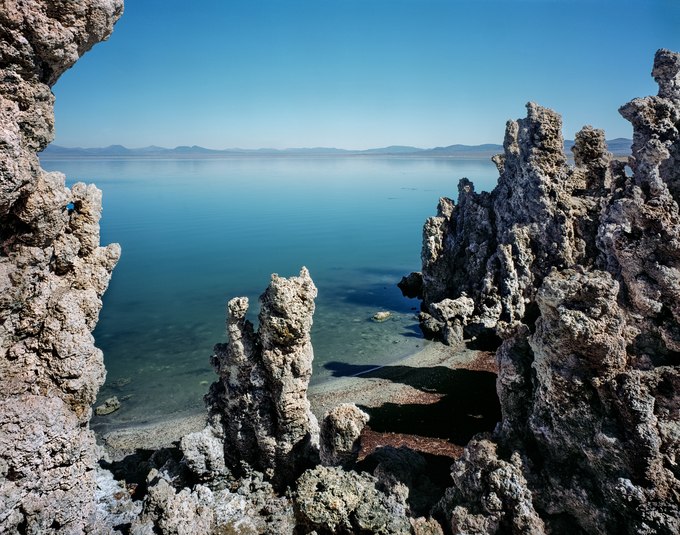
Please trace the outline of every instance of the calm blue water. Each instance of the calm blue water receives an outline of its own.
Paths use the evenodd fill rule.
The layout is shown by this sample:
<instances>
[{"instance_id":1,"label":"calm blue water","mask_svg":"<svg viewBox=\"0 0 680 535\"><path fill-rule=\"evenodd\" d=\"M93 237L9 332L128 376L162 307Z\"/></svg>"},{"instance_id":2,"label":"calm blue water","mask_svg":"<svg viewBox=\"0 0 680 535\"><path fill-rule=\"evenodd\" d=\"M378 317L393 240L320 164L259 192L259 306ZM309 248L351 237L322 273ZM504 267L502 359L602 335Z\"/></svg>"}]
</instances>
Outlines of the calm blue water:
<instances>
[{"instance_id":1,"label":"calm blue water","mask_svg":"<svg viewBox=\"0 0 680 535\"><path fill-rule=\"evenodd\" d=\"M415 318L416 301L403 298L396 285L401 276L420 267L421 230L425 218L435 213L439 196L456 197L458 178L471 177L479 190L493 188L498 174L493 163L483 160L343 158L253 158L204 160L42 160L44 169L65 172L68 186L77 181L94 182L103 191L104 213L101 223L102 243L120 242L124 253L113 275L95 335L97 345L104 351L108 376L99 398L115 395L124 400L122 409L106 418L106 423L121 424L139 422L203 408L202 397L215 376L208 363L214 343L225 341L225 305L230 298L243 295L250 298L252 320L257 320L257 299L269 282L270 274L297 275L302 264L308 267L319 290L312 334L315 351L314 381L328 380L337 363L376 365L390 363L418 350L424 343ZM392 319L375 324L370 317L379 310L392 311Z\"/></svg>"}]
</instances>

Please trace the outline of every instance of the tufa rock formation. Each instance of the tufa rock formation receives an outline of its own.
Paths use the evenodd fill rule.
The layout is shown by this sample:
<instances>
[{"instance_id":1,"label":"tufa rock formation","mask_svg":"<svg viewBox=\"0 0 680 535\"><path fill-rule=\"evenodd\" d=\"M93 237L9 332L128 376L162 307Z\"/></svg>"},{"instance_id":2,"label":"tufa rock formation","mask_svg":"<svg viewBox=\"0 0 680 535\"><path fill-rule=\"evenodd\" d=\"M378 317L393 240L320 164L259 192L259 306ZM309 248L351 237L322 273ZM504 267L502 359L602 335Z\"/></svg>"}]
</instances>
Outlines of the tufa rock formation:
<instances>
[{"instance_id":1,"label":"tufa rock formation","mask_svg":"<svg viewBox=\"0 0 680 535\"><path fill-rule=\"evenodd\" d=\"M320 439L320 457L321 463L327 466L339 466L348 467L354 464L357 460L360 448L360 435L369 420L369 415L352 403L344 403L335 407L326 413L321 424Z\"/></svg>"},{"instance_id":2,"label":"tufa rock formation","mask_svg":"<svg viewBox=\"0 0 680 535\"><path fill-rule=\"evenodd\" d=\"M153 468L147 477L148 491L140 516L132 521L130 532L134 535L170 534L257 533L285 534L302 533L358 533L408 534L412 532L407 486L391 479L389 469L376 476L319 465L319 453L323 462L334 465L355 463L358 452L358 438L369 417L352 404L342 405L327 413L321 430L322 446L319 452L319 427L309 408L307 393L313 355L310 337L316 289L306 269L302 269L299 277L283 278L273 275L271 283L260 299L259 332L245 319L249 302L244 298L235 298L228 302L228 344L217 344L212 361L220 378L211 387L206 399L209 410L209 423L203 431L181 438L182 459L179 465L171 460ZM422 518L413 521L415 533L436 533L436 522Z\"/></svg>"},{"instance_id":3,"label":"tufa rock formation","mask_svg":"<svg viewBox=\"0 0 680 535\"><path fill-rule=\"evenodd\" d=\"M304 469L315 464L318 458L319 426L307 399L307 390L312 371L313 352L310 334L317 290L306 268L302 268L299 277L284 278L274 275L269 286L260 299L259 330L256 334L247 318L248 298L236 298L229 301L227 327L230 342L216 345L212 362L220 378L211 387L206 399L210 414L210 424L202 433L187 436L183 441L185 456L190 449L208 452L197 455L188 454L189 462L201 467L197 471L205 475L225 467L237 471L242 462L261 472L279 488L291 484ZM219 443L223 449L223 458L219 457Z\"/></svg>"},{"instance_id":4,"label":"tufa rock formation","mask_svg":"<svg viewBox=\"0 0 680 535\"><path fill-rule=\"evenodd\" d=\"M460 181L458 203L442 198L437 215L425 224L422 274L408 278L402 285L423 298L422 324L426 333L455 345L470 337L499 339L497 389L504 414L493 436L474 438L452 469L453 482L435 512L453 533L680 533L680 212L680 55L663 49L657 53L652 74L659 84L659 96L633 100L620 110L635 128L629 171L607 153L603 132L587 127L577 135L572 168L563 154L560 116L530 103L527 118L507 124L503 155L494 158L501 176L493 193L476 193L468 179ZM0 461L0 533L198 533L442 533L435 520L409 517L424 505L412 495L428 484L419 474L425 461L407 450L384 450L374 458L374 475L319 465L319 430L306 398L313 356L310 334L316 289L306 269L290 280L275 276L262 298L259 332L245 319L248 305L243 297L228 302L229 343L217 346L213 361L220 378L208 393L209 426L181 440L182 456L162 450L151 455L143 505L129 501L129 491L96 466L95 440L88 426L92 404L105 376L101 355L90 336L120 247L99 247L100 191L83 183L65 189L63 175L41 171L36 154L53 139L52 85L86 50L109 35L122 10L122 0L35 1L0 0ZM353 464L364 414L341 406L325 420L321 456L329 464Z\"/></svg>"},{"instance_id":5,"label":"tufa rock formation","mask_svg":"<svg viewBox=\"0 0 680 535\"><path fill-rule=\"evenodd\" d=\"M144 501L144 508L139 517L132 520L129 531L130 535L154 535L160 533L167 535L211 535L224 533L249 534L293 535L295 527L295 515L289 498L277 496L269 483L262 481L262 474L252 473L238 480L229 481L230 485L225 485L225 479L218 484L210 483L191 486L177 476L176 467L166 467L166 469L152 469L147 477L148 493Z\"/></svg>"},{"instance_id":6,"label":"tufa rock formation","mask_svg":"<svg viewBox=\"0 0 680 535\"><path fill-rule=\"evenodd\" d=\"M99 247L100 190L78 183L70 190L64 186L64 175L45 172L40 168L37 155L53 138L53 97L50 88L64 71L96 43L108 37L123 8L122 0L36 1L1 0L0 9L0 533L77 533L95 530L96 459L94 434L88 428L92 405L105 376L101 351L95 348L91 334L97 320L103 294L120 253L118 245Z\"/></svg>"},{"instance_id":7,"label":"tufa rock formation","mask_svg":"<svg viewBox=\"0 0 680 535\"><path fill-rule=\"evenodd\" d=\"M403 497L397 494L388 494L381 490L379 481L376 477L363 473L343 470L339 467L329 467L319 466L314 469L306 471L297 481L297 493L295 502L298 525L303 533L344 534L364 533L404 535L411 533L411 525L407 516L407 506Z\"/></svg>"},{"instance_id":8,"label":"tufa rock formation","mask_svg":"<svg viewBox=\"0 0 680 535\"><path fill-rule=\"evenodd\" d=\"M454 485L440 505L444 521L456 533L680 533L680 275L680 54L661 49L656 55L652 74L659 85L659 96L636 99L621 108L620 113L633 124L634 136L629 170L607 152L603 132L587 126L577 134L572 168L563 154L560 116L530 102L526 119L507 123L503 154L493 158L501 174L495 190L477 194L467 178L460 181L458 203L442 198L437 213L424 226L421 321L425 332L449 343L460 343L450 332L456 329L466 337L499 335L497 388L503 414L494 436L472 442L453 469ZM455 314L442 313L456 303Z\"/></svg>"}]
</instances>

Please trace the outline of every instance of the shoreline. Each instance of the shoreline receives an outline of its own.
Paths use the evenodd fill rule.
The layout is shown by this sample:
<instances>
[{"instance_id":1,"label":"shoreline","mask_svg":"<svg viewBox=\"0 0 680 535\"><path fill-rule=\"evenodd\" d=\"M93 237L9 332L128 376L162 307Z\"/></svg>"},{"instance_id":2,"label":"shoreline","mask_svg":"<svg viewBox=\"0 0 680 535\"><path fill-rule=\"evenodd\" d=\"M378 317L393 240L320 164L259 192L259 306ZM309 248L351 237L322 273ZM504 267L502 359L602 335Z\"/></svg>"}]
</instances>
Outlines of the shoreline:
<instances>
[{"instance_id":1,"label":"shoreline","mask_svg":"<svg viewBox=\"0 0 680 535\"><path fill-rule=\"evenodd\" d=\"M495 358L493 353L466 348L452 348L436 342L427 342L421 350L385 366L358 366L347 365L341 373L346 374L309 386L308 395L312 411L320 422L325 413L333 407L342 403L354 403L371 416L364 438L371 450L382 445L409 445L420 451L436 450L448 456L455 456L469 432L460 435L459 428L469 426L469 422L456 421L454 407L466 406L465 399L460 399L469 387L478 387L477 382L482 381L485 391L491 385L495 391ZM97 426L103 429L93 429L105 458L119 460L140 450L154 450L170 447L186 434L203 430L208 413L204 409L151 422L119 427L107 430L105 425ZM438 412L432 406L454 404L445 410L452 413L455 430L438 420ZM419 414L421 406L434 416L434 421L424 422ZM460 378L453 392L448 385L456 375ZM484 424L488 418L473 414L472 419ZM442 403L452 396L450 403ZM415 432L407 432L411 426ZM386 429L393 424L394 430ZM471 399L474 405L479 400Z\"/></svg>"}]
</instances>

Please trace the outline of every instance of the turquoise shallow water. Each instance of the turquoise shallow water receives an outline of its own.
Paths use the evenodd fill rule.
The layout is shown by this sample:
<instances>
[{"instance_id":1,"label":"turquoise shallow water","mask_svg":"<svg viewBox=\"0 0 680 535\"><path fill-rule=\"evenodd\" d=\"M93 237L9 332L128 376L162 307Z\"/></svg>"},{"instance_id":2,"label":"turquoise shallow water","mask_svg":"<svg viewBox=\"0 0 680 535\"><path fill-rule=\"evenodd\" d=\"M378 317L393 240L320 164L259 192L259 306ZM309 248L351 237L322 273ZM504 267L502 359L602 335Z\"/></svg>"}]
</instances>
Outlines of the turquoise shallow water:
<instances>
[{"instance_id":1,"label":"turquoise shallow water","mask_svg":"<svg viewBox=\"0 0 680 535\"><path fill-rule=\"evenodd\" d=\"M202 397L215 376L208 363L213 344L225 341L225 304L230 298L243 295L251 299L251 318L256 321L257 300L274 272L284 276L297 275L302 264L307 266L319 290L312 334L315 353L313 382L327 380L342 371L342 364L383 365L417 351L424 343L415 318L416 301L403 298L396 285L402 275L419 268L422 226L425 218L435 213L439 196L456 197L458 178L471 178L479 190L493 188L497 177L495 166L488 160L344 158L250 158L210 160L42 160L44 169L65 172L68 186L77 181L94 182L103 191L104 213L101 223L102 243L120 242L124 254L115 270L94 335L98 346L104 351L108 376L99 398L115 395L124 400L122 409L104 419L107 424L139 423L202 408ZM391 320L375 324L370 317L379 310L392 311Z\"/></svg>"}]
</instances>

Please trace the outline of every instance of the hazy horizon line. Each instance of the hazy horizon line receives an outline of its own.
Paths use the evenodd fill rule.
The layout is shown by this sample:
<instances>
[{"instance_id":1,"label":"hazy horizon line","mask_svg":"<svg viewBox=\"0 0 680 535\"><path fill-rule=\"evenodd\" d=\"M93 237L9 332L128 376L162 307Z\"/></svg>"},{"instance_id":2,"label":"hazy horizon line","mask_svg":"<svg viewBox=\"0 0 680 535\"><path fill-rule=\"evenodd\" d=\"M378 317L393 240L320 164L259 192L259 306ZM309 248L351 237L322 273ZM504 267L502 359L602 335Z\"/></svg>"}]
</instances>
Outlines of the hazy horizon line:
<instances>
[{"instance_id":1,"label":"hazy horizon line","mask_svg":"<svg viewBox=\"0 0 680 535\"><path fill-rule=\"evenodd\" d=\"M406 144L393 144L377 146L366 148L350 148L326 145L289 146L282 148L270 146L254 147L254 148L234 146L221 148L216 148L199 145L180 144L173 147L153 144L138 146L128 146L122 143L114 143L103 146L65 145L53 141L44 150L51 148L59 148L71 150L94 150L99 149L122 148L128 150L159 149L165 150L188 149L200 149L219 152L226 151L283 151L306 150L331 150L353 152L362 152L392 148L405 149L413 149L419 151L457 147L469 147L473 148L491 146L503 147L503 143L489 142L476 144L454 143L447 145L438 145L430 147L423 147ZM619 137L605 140L609 142L632 142L632 138ZM574 140L565 138L563 142L572 144Z\"/></svg>"}]
</instances>

